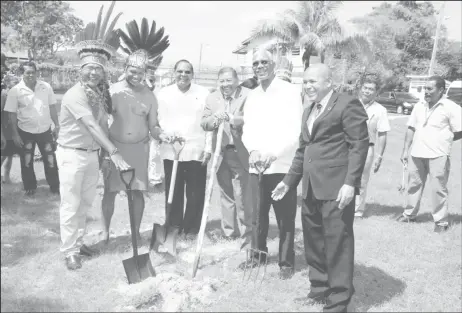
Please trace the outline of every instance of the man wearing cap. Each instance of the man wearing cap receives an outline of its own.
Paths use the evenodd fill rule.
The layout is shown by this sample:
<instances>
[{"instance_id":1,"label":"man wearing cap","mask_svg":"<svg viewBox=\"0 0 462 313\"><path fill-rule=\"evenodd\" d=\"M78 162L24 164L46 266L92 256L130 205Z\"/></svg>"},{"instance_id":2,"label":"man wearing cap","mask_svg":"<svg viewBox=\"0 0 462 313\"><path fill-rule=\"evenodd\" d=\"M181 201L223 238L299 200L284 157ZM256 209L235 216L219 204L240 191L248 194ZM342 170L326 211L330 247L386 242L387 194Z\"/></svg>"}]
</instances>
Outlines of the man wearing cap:
<instances>
[{"instance_id":1,"label":"man wearing cap","mask_svg":"<svg viewBox=\"0 0 462 313\"><path fill-rule=\"evenodd\" d=\"M279 257L280 279L288 279L293 275L295 262L294 242L295 230L295 220L297 205L297 195L296 188L291 189L281 201L272 201L271 192L282 180L290 168L291 163L297 149L302 113L302 105L297 86L275 76L275 63L271 52L260 48L253 56L253 69L261 84L255 89L249 92L243 112L244 120L242 140L249 153L249 163L250 169L249 188L251 189L253 210L257 210L258 218L253 221L258 235L258 242L252 242L252 247L262 251L268 252L267 239L269 227L269 212L272 206L275 213L279 230ZM261 185L259 188L259 171L265 168ZM263 188L264 197L258 201L260 188ZM253 260L252 267L258 266L257 258ZM248 265L244 262L240 265L241 269ZM258 209L256 206L258 202L262 205Z\"/></svg>"},{"instance_id":2,"label":"man wearing cap","mask_svg":"<svg viewBox=\"0 0 462 313\"><path fill-rule=\"evenodd\" d=\"M135 219L135 227L137 231L137 236L141 239L139 230L145 205L143 192L148 189L148 171L150 140L150 133L154 134L154 128L157 124L157 100L153 93L144 83L148 59L146 53L141 49L129 56L127 61L124 79L112 85L110 89L112 104L112 112L113 122L109 129L109 137L131 167L135 169L135 177L131 186L132 190ZM114 168L105 165L105 189L102 202L103 224L103 238L107 243L109 239L109 228L114 209L114 201L118 192L127 189ZM110 157L105 157L104 162L110 161Z\"/></svg>"},{"instance_id":3,"label":"man wearing cap","mask_svg":"<svg viewBox=\"0 0 462 313\"><path fill-rule=\"evenodd\" d=\"M86 226L86 213L91 209L96 193L99 176L99 168L98 151L102 148L109 152L109 157L117 169L125 170L130 167L124 160L117 148L109 139L107 135L107 126L108 114L111 110L111 100L108 90L108 84L105 80L106 74L106 65L113 52L119 46L119 41L114 32L109 33L105 43L101 38L95 37L86 38L86 35L94 33L87 30L92 26L91 22L87 27L87 29L76 35L78 54L81 60L80 81L65 93L61 104L60 123L61 127L57 141L58 145L56 154L59 168L61 201L60 206L60 224L61 244L60 251L64 254L67 268L72 271L82 267L80 255L91 256L96 252L83 244L83 238Z\"/></svg>"}]
</instances>

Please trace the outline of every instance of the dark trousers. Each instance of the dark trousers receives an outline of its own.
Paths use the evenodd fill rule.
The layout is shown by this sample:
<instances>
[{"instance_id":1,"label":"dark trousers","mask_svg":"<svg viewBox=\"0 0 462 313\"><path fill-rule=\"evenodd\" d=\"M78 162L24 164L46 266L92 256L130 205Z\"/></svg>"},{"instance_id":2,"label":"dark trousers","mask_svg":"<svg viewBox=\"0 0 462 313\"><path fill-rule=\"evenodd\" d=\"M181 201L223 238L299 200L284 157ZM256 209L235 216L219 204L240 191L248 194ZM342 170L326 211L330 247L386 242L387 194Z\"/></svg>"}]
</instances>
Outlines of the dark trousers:
<instances>
[{"instance_id":1,"label":"dark trousers","mask_svg":"<svg viewBox=\"0 0 462 313\"><path fill-rule=\"evenodd\" d=\"M37 187L37 182L34 170L34 158L36 145L38 145L42 158L46 179L51 189L58 191L59 189L59 180L58 171L55 153L55 147L51 129L43 133L35 134L26 132L18 129L19 134L24 144L20 155L21 169L21 173L23 184L25 190L35 190Z\"/></svg>"},{"instance_id":2,"label":"dark trousers","mask_svg":"<svg viewBox=\"0 0 462 313\"><path fill-rule=\"evenodd\" d=\"M294 247L295 223L297 204L297 196L296 189L290 189L283 199L275 202L271 197L271 193L277 185L284 178L285 174L267 174L262 177L261 187L263 197L260 201L260 208L256 215L257 221L252 222L257 225L257 249L267 252L267 239L269 227L269 213L271 206L273 206L279 231L279 267L294 267L295 256ZM251 188L252 200L252 204L254 211L257 207L257 203L260 196L258 185L259 181L258 175L251 174L249 180L249 188Z\"/></svg>"},{"instance_id":3,"label":"dark trousers","mask_svg":"<svg viewBox=\"0 0 462 313\"><path fill-rule=\"evenodd\" d=\"M307 198L303 200L301 217L304 237L305 256L309 267L309 278L311 285L311 291L317 293L325 292L327 302L323 312L346 312L347 307L354 292L353 281L354 259L354 243L353 224L355 207L354 198L342 211L338 207L338 202L333 200L323 201L315 199L309 191Z\"/></svg>"},{"instance_id":4,"label":"dark trousers","mask_svg":"<svg viewBox=\"0 0 462 313\"><path fill-rule=\"evenodd\" d=\"M177 227L186 234L190 233L195 234L199 232L202 216L205 198L206 179L207 173L207 166L202 166L200 161L180 161L178 164L177 175L174 188L174 193L170 214L170 226ZM165 204L167 209L167 204L173 165L173 161L169 160L164 160L165 184ZM186 209L183 217L184 200L185 188L186 186Z\"/></svg>"}]
</instances>

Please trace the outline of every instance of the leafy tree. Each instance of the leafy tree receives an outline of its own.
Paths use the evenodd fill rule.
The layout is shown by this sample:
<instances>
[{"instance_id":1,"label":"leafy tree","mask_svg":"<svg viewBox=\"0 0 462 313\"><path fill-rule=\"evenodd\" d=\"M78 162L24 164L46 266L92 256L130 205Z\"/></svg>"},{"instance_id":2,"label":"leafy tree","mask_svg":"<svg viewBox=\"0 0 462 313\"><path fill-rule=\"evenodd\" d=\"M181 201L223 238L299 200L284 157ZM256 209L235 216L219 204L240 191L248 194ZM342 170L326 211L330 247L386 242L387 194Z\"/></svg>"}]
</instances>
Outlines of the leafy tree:
<instances>
[{"instance_id":1,"label":"leafy tree","mask_svg":"<svg viewBox=\"0 0 462 313\"><path fill-rule=\"evenodd\" d=\"M28 50L29 58L39 61L42 61L55 55L59 48L71 42L74 34L78 31L82 29L83 23L81 19L73 15L69 3L62 1L1 1L1 16L2 26L9 26L17 34L9 39L18 46L22 47Z\"/></svg>"},{"instance_id":2,"label":"leafy tree","mask_svg":"<svg viewBox=\"0 0 462 313\"><path fill-rule=\"evenodd\" d=\"M298 6L296 10L290 9L279 15L277 19L268 19L260 21L259 25L253 30L252 34L254 38L270 36L274 36L291 45L299 45L303 52L302 59L305 69L309 67L310 56L320 54L322 64L325 60L325 54L328 48L337 51L347 51L354 52L365 51L370 47L367 38L360 34L345 35L347 34L334 15L337 9L342 5L342 1L298 1Z\"/></svg>"}]
</instances>

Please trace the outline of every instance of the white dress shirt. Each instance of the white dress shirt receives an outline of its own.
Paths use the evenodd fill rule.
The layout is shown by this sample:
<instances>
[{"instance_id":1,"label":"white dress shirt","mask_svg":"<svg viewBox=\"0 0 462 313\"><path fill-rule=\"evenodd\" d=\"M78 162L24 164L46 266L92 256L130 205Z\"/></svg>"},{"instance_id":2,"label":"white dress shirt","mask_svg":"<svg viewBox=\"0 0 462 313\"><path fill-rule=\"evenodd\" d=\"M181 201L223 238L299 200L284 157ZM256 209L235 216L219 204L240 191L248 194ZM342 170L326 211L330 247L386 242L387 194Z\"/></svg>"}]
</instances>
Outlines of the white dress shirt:
<instances>
[{"instance_id":1,"label":"white dress shirt","mask_svg":"<svg viewBox=\"0 0 462 313\"><path fill-rule=\"evenodd\" d=\"M315 103L315 105L312 109L309 117L307 123L308 129L311 135L313 125L315 120L322 114L328 103L333 93L333 90L331 90L319 103L321 106L321 108L317 115L316 114L317 109L316 106L317 106Z\"/></svg>"},{"instance_id":2,"label":"white dress shirt","mask_svg":"<svg viewBox=\"0 0 462 313\"><path fill-rule=\"evenodd\" d=\"M301 130L301 122L303 111L302 102L300 96L300 91L297 86L276 77L265 92L262 88L261 85L249 92L244 109L244 120L242 140L245 146L249 152L255 151L272 154L277 158L265 172L265 174L280 173L287 173L290 167L299 143L299 137ZM250 168L250 173L257 173L255 169Z\"/></svg>"},{"instance_id":3,"label":"white dress shirt","mask_svg":"<svg viewBox=\"0 0 462 313\"><path fill-rule=\"evenodd\" d=\"M206 103L206 99L209 93L208 89L195 84L191 84L190 89L184 93L180 91L177 85L174 84L163 88L157 93L158 101L158 122L162 130L168 134L175 134L186 139L185 146L180 154L179 161L200 161L200 157L203 152L212 153L212 140L213 132L205 132L200 125L202 114ZM162 143L160 147L160 155L162 159L174 160L174 152L171 144Z\"/></svg>"}]
</instances>

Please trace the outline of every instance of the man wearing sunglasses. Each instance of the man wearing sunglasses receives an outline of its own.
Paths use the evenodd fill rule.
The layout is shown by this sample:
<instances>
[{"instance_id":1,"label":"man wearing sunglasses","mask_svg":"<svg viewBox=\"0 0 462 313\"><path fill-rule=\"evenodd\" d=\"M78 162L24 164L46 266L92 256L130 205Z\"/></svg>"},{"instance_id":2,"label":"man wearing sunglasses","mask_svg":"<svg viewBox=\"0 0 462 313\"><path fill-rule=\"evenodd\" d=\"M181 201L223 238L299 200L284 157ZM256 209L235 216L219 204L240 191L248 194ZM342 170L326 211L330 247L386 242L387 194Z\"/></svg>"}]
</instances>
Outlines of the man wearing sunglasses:
<instances>
[{"instance_id":1,"label":"man wearing sunglasses","mask_svg":"<svg viewBox=\"0 0 462 313\"><path fill-rule=\"evenodd\" d=\"M258 243L252 242L252 248L267 252L267 239L269 224L269 212L272 205L275 212L280 235L279 253L280 279L289 279L294 273L294 237L297 200L296 188L291 189L280 202L272 201L271 192L282 180L289 169L298 144L298 137L300 132L302 112L302 105L298 88L290 83L275 76L275 64L271 52L260 48L253 56L253 70L261 85L249 92L244 109L244 120L242 140L249 153L249 186L252 196L252 204L253 210L257 210L257 220L252 223L257 226ZM264 171L260 188L263 188L264 198L258 200L259 194L259 173ZM258 257L250 267L258 266ZM257 208L257 203L262 204ZM246 267L244 263L240 267Z\"/></svg>"},{"instance_id":2,"label":"man wearing sunglasses","mask_svg":"<svg viewBox=\"0 0 462 313\"><path fill-rule=\"evenodd\" d=\"M432 213L435 225L434 231L438 233L446 231L449 227L448 218L448 206L447 202L448 194L447 184L450 170L450 157L452 142L462 138L461 107L444 96L445 86L445 80L439 76L433 76L428 79L425 88L425 101L417 103L410 116L401 158L402 163L408 166L409 174L409 180L407 200L407 205L402 215L398 217L398 222L415 222L420 206L421 197L428 175L432 188Z\"/></svg>"}]
</instances>

